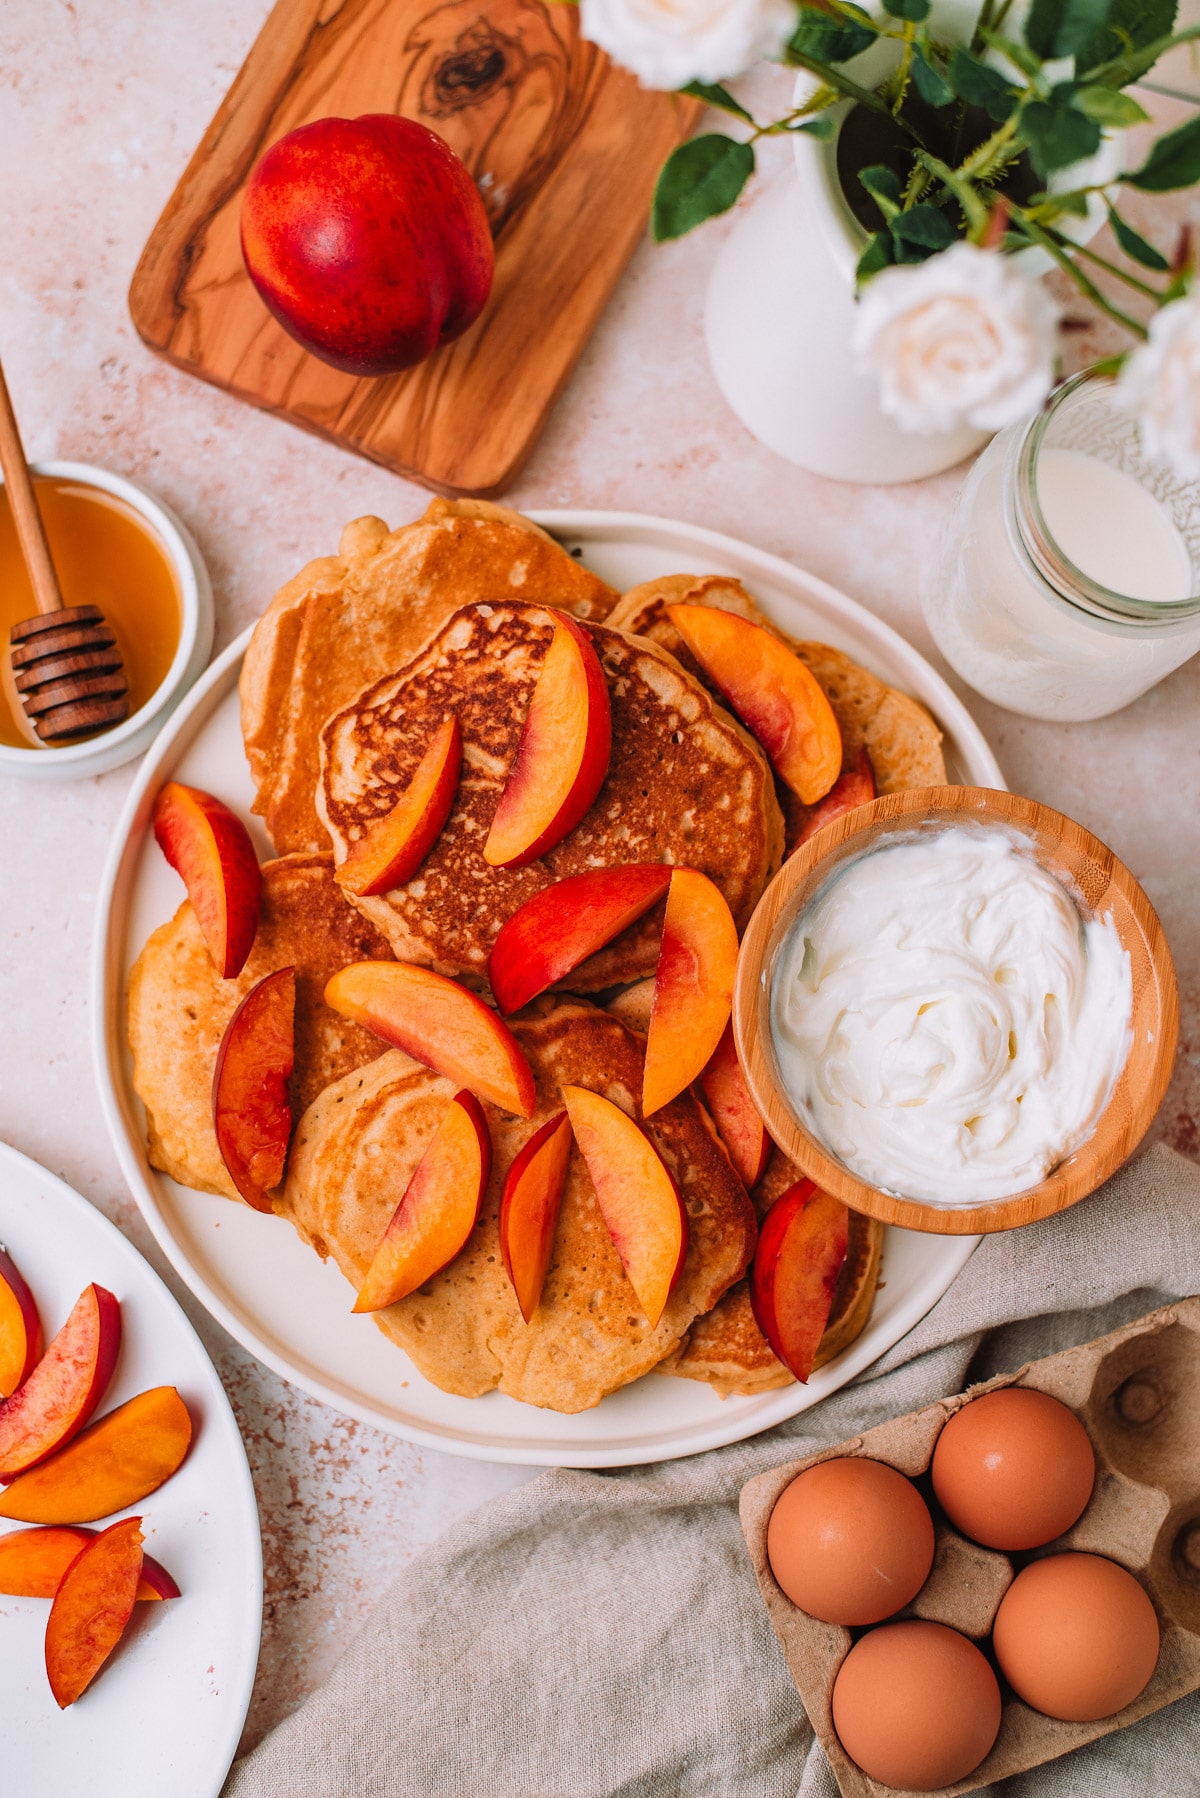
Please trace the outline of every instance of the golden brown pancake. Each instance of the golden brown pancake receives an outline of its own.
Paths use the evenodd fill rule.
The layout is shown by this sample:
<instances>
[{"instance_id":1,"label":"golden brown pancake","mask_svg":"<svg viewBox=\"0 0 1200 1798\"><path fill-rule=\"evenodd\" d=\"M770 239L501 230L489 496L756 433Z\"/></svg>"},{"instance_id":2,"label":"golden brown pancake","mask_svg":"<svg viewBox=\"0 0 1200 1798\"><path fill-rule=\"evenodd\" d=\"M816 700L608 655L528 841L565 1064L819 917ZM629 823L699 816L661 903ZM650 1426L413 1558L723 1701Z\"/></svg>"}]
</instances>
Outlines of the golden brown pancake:
<instances>
[{"instance_id":1,"label":"golden brown pancake","mask_svg":"<svg viewBox=\"0 0 1200 1798\"><path fill-rule=\"evenodd\" d=\"M553 628L553 614L533 605L472 605L456 614L408 667L367 690L322 731L322 779L317 802L340 861L375 819L388 813L447 713L458 715L463 735L464 773L448 824L411 881L382 896L354 900L390 941L397 957L482 984L490 949L501 926L522 903L556 880L591 869L638 861L684 864L706 873L722 891L741 930L780 859L783 829L770 768L757 743L661 648L599 624L589 628L607 678L612 710L612 754L608 775L591 810L576 829L538 861L522 869L489 868L481 855ZM645 976L656 966L664 906L660 905L570 976L572 991L591 992Z\"/></svg>"},{"instance_id":2,"label":"golden brown pancake","mask_svg":"<svg viewBox=\"0 0 1200 1798\"><path fill-rule=\"evenodd\" d=\"M332 855L309 852L267 862L262 869L262 910L254 947L239 977L226 981L217 974L189 901L151 935L129 976L128 1031L134 1062L134 1085L146 1108L150 1163L185 1186L238 1198L220 1155L213 1128L211 1092L217 1052L230 1017L249 989L267 974L291 965L296 971L296 1057L289 1090L294 1115L298 1117L327 1085L383 1053L381 1040L323 1005L324 984L338 968L365 959L392 959L388 944L344 899L334 879Z\"/></svg>"},{"instance_id":3,"label":"golden brown pancake","mask_svg":"<svg viewBox=\"0 0 1200 1798\"><path fill-rule=\"evenodd\" d=\"M498 1387L516 1399L564 1412L580 1411L653 1368L744 1271L756 1240L753 1211L702 1108L686 1094L658 1111L646 1127L680 1187L689 1216L690 1240L684 1267L656 1329L649 1329L604 1224L581 1156L573 1149L545 1289L532 1321L525 1324L504 1269L498 1241L498 1204L506 1173L526 1140L562 1107L561 1085L579 1084L601 1092L635 1116L642 1077L643 1043L620 1023L587 1004L568 1002L515 1022L514 1031L537 1076L537 1114L525 1121L487 1107L493 1146L493 1172L479 1221L463 1253L419 1291L376 1315L377 1326L441 1389L474 1397ZM456 1088L395 1050L328 1089L298 1123L286 1186L275 1207L320 1254L333 1256L355 1290L360 1287L384 1231Z\"/></svg>"},{"instance_id":4,"label":"golden brown pancake","mask_svg":"<svg viewBox=\"0 0 1200 1798\"><path fill-rule=\"evenodd\" d=\"M312 801L318 774L318 734L325 721L372 683L408 662L454 610L478 600L525 598L590 619L604 618L614 601L614 592L521 514L485 501L435 499L419 521L390 532L381 519L369 516L352 521L343 531L338 555L312 561L276 595L255 628L244 662L240 685L244 744L257 791L255 808L279 851L328 846L328 839Z\"/></svg>"},{"instance_id":5,"label":"golden brown pancake","mask_svg":"<svg viewBox=\"0 0 1200 1798\"><path fill-rule=\"evenodd\" d=\"M844 757L850 761L862 746L868 750L880 794L945 783L946 771L941 749L941 733L930 714L918 702L892 688L837 649L821 643L792 640L774 626L739 582L731 577L678 575L661 578L629 590L614 608L607 622L661 644L698 678L711 685L669 619L666 607L678 603L706 604L735 613L773 632L808 666L828 698L842 732ZM787 848L790 852L811 812L780 782L777 789L787 826Z\"/></svg>"}]
</instances>

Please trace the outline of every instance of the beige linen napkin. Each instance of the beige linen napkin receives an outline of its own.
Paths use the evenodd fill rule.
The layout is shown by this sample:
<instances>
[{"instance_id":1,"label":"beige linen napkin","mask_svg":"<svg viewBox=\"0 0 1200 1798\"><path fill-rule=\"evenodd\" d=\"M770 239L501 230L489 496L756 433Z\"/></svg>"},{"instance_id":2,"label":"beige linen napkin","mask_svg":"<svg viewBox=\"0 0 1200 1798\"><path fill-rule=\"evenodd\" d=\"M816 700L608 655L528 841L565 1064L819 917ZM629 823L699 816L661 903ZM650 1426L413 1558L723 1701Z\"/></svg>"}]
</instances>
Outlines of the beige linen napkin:
<instances>
[{"instance_id":1,"label":"beige linen napkin","mask_svg":"<svg viewBox=\"0 0 1200 1798\"><path fill-rule=\"evenodd\" d=\"M790 1423L746 1443L687 1460L606 1475L554 1470L459 1522L394 1585L326 1685L234 1768L222 1798L712 1798L837 1798L832 1772L812 1735L761 1602L738 1526L736 1499L748 1477L1022 1363L1099 1335L1169 1300L1200 1290L1200 1169L1161 1146L1143 1155L1090 1199L1058 1218L985 1239L949 1291L921 1323L856 1382ZM1072 1755L992 1789L1006 1798L1187 1798L1200 1793L1200 1701L1194 1696Z\"/></svg>"}]
</instances>

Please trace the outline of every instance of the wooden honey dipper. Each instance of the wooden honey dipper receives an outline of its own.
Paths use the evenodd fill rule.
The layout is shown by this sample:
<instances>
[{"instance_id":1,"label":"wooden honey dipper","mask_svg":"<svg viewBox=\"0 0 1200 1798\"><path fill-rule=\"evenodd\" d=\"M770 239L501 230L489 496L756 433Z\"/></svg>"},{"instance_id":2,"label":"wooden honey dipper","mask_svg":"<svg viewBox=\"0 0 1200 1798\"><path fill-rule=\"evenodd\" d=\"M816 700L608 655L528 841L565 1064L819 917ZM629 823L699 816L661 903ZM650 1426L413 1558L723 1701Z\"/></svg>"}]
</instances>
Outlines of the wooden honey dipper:
<instances>
[{"instance_id":1,"label":"wooden honey dipper","mask_svg":"<svg viewBox=\"0 0 1200 1798\"><path fill-rule=\"evenodd\" d=\"M0 459L18 539L38 607L38 615L10 628L13 679L24 709L38 738L51 744L115 725L127 717L129 700L126 676L116 638L96 605L65 607L3 372L0 366Z\"/></svg>"}]
</instances>

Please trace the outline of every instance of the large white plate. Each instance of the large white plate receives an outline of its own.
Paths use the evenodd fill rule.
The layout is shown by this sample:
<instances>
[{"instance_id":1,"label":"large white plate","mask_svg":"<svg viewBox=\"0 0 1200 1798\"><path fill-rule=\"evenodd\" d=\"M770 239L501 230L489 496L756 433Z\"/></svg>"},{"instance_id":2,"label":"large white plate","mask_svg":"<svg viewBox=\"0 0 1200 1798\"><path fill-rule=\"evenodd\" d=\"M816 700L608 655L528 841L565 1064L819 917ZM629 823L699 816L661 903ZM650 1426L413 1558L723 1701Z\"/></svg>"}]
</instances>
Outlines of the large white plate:
<instances>
[{"instance_id":1,"label":"large white plate","mask_svg":"<svg viewBox=\"0 0 1200 1798\"><path fill-rule=\"evenodd\" d=\"M189 1455L173 1479L125 1513L142 1516L147 1549L174 1575L183 1596L165 1603L140 1603L125 1639L90 1689L68 1710L60 1713L49 1688L43 1659L48 1602L0 1596L0 1689L3 1693L0 1791L29 1798L140 1798L169 1793L172 1798L217 1798L235 1753L254 1681L261 1625L262 1565L257 1506L241 1438L222 1385L196 1333L157 1274L104 1216L56 1177L7 1146L0 1143L0 1236L34 1292L48 1337L59 1328L82 1290L93 1280L111 1290L122 1304L122 1346L101 1413L153 1386L175 1384L197 1425ZM0 1531L23 1527L0 1521Z\"/></svg>"},{"instance_id":2,"label":"large white plate","mask_svg":"<svg viewBox=\"0 0 1200 1798\"><path fill-rule=\"evenodd\" d=\"M149 753L120 822L101 893L94 972L95 1053L101 1094L117 1156L150 1228L183 1279L234 1336L278 1373L343 1412L423 1444L478 1458L548 1465L616 1466L682 1456L745 1438L820 1401L889 1348L938 1300L979 1240L888 1231L885 1249L885 1278L868 1327L853 1345L808 1382L754 1398L721 1400L704 1384L650 1375L579 1416L559 1416L494 1393L472 1401L438 1391L365 1318L351 1317L349 1287L332 1263L322 1264L285 1225L223 1200L183 1189L148 1166L142 1109L132 1089L124 1023L127 971L152 929L174 913L180 885L153 844L148 826L154 795L167 777L214 791L246 817L264 857L272 851L249 811L252 790L240 735L236 684L248 632L214 663ZM893 631L834 589L784 561L703 529L634 514L548 511L534 516L620 590L673 571L724 572L741 577L776 621L791 633L835 644L928 705L942 724L952 779L996 788L1005 784L995 759L969 714L928 663Z\"/></svg>"}]
</instances>

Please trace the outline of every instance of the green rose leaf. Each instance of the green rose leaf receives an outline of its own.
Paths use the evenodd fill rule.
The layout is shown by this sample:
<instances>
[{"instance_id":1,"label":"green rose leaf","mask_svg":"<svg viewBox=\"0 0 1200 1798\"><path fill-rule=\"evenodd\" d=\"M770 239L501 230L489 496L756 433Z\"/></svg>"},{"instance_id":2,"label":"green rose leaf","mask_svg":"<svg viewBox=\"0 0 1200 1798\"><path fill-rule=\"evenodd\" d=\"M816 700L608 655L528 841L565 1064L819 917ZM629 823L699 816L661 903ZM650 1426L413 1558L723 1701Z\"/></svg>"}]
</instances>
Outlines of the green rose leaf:
<instances>
[{"instance_id":1,"label":"green rose leaf","mask_svg":"<svg viewBox=\"0 0 1200 1798\"><path fill-rule=\"evenodd\" d=\"M982 107L996 121L1002 123L1010 117L1018 101L1018 94L1011 82L1002 74L959 46L954 46L948 68L948 80L955 94L969 104Z\"/></svg>"},{"instance_id":2,"label":"green rose leaf","mask_svg":"<svg viewBox=\"0 0 1200 1798\"><path fill-rule=\"evenodd\" d=\"M804 133L823 140L831 138L835 129L833 119L819 116L809 119L804 119L790 123L786 127L787 134Z\"/></svg>"},{"instance_id":3,"label":"green rose leaf","mask_svg":"<svg viewBox=\"0 0 1200 1798\"><path fill-rule=\"evenodd\" d=\"M703 222L728 210L735 202L756 167L753 147L719 134L705 134L691 140L675 150L662 167L654 193L651 222L653 237L659 242L681 237Z\"/></svg>"},{"instance_id":4,"label":"green rose leaf","mask_svg":"<svg viewBox=\"0 0 1200 1798\"><path fill-rule=\"evenodd\" d=\"M1118 244L1125 254L1146 268L1159 272L1169 272L1169 264L1166 258L1124 220L1110 203L1108 209L1109 221Z\"/></svg>"},{"instance_id":5,"label":"green rose leaf","mask_svg":"<svg viewBox=\"0 0 1200 1798\"><path fill-rule=\"evenodd\" d=\"M1106 86L1094 85L1074 89L1069 102L1087 117L1094 120L1103 127L1122 129L1146 121L1149 115L1131 96Z\"/></svg>"},{"instance_id":6,"label":"green rose leaf","mask_svg":"<svg viewBox=\"0 0 1200 1798\"><path fill-rule=\"evenodd\" d=\"M883 165L872 165L860 170L858 178L861 185L871 196L886 221L890 221L899 213L902 199L902 191L898 176L893 170Z\"/></svg>"},{"instance_id":7,"label":"green rose leaf","mask_svg":"<svg viewBox=\"0 0 1200 1798\"><path fill-rule=\"evenodd\" d=\"M945 213L932 204L921 203L899 214L891 222L891 230L897 261L925 260L929 256L947 247L957 239L957 232Z\"/></svg>"},{"instance_id":8,"label":"green rose leaf","mask_svg":"<svg viewBox=\"0 0 1200 1798\"><path fill-rule=\"evenodd\" d=\"M1017 124L1020 134L1029 144L1031 160L1040 176L1047 177L1058 169L1067 167L1094 153L1101 141L1100 126L1070 106L1050 101L1026 101Z\"/></svg>"},{"instance_id":9,"label":"green rose leaf","mask_svg":"<svg viewBox=\"0 0 1200 1798\"><path fill-rule=\"evenodd\" d=\"M683 94L700 99L708 105L739 117L750 124L754 122L751 114L724 86L694 81L679 90Z\"/></svg>"},{"instance_id":10,"label":"green rose leaf","mask_svg":"<svg viewBox=\"0 0 1200 1798\"><path fill-rule=\"evenodd\" d=\"M953 89L943 75L928 58L921 45L914 45L911 69L913 82L922 99L931 106L939 108L950 104L955 97Z\"/></svg>"},{"instance_id":11,"label":"green rose leaf","mask_svg":"<svg viewBox=\"0 0 1200 1798\"><path fill-rule=\"evenodd\" d=\"M1105 23L1076 52L1076 71L1085 72L1107 61L1121 57L1128 52L1141 50L1173 32L1179 0L1112 0Z\"/></svg>"},{"instance_id":12,"label":"green rose leaf","mask_svg":"<svg viewBox=\"0 0 1200 1798\"><path fill-rule=\"evenodd\" d=\"M1108 21L1114 0L1033 0L1024 25L1027 45L1045 60L1075 56L1102 32Z\"/></svg>"},{"instance_id":13,"label":"green rose leaf","mask_svg":"<svg viewBox=\"0 0 1200 1798\"><path fill-rule=\"evenodd\" d=\"M892 238L888 232L878 232L873 235L858 261L856 273L858 287L880 270L892 264L894 259Z\"/></svg>"},{"instance_id":14,"label":"green rose leaf","mask_svg":"<svg viewBox=\"0 0 1200 1798\"><path fill-rule=\"evenodd\" d=\"M930 14L930 0L882 0L884 10L891 16L905 21L917 23L924 21Z\"/></svg>"},{"instance_id":15,"label":"green rose leaf","mask_svg":"<svg viewBox=\"0 0 1200 1798\"><path fill-rule=\"evenodd\" d=\"M1162 192L1188 187L1200 179L1200 114L1182 126L1158 139L1142 168L1124 175L1120 178L1145 191Z\"/></svg>"},{"instance_id":16,"label":"green rose leaf","mask_svg":"<svg viewBox=\"0 0 1200 1798\"><path fill-rule=\"evenodd\" d=\"M789 41L788 49L815 60L832 63L844 62L859 54L876 41L877 32L869 23L859 24L843 15L836 19L804 7L801 19Z\"/></svg>"}]
</instances>

